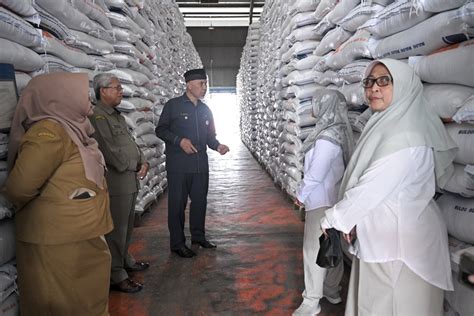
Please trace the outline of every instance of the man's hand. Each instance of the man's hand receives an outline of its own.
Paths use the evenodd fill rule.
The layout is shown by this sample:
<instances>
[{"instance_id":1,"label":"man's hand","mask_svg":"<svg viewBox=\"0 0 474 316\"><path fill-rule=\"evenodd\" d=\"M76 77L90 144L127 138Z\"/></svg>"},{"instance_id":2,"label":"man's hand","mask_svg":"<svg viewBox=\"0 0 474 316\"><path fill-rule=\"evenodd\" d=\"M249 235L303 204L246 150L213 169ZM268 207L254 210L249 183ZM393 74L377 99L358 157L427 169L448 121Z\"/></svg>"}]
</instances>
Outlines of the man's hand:
<instances>
[{"instance_id":1,"label":"man's hand","mask_svg":"<svg viewBox=\"0 0 474 316\"><path fill-rule=\"evenodd\" d=\"M193 154L198 152L199 151L195 148L190 140L186 138L183 138L180 142L180 146L183 151L188 154Z\"/></svg>"},{"instance_id":2,"label":"man's hand","mask_svg":"<svg viewBox=\"0 0 474 316\"><path fill-rule=\"evenodd\" d=\"M143 180L146 175L149 169L149 164L146 162L144 162L141 166L140 170L138 171L137 176L138 176L141 181L142 178Z\"/></svg>"},{"instance_id":3,"label":"man's hand","mask_svg":"<svg viewBox=\"0 0 474 316\"><path fill-rule=\"evenodd\" d=\"M221 155L225 155L225 154L230 151L229 150L228 146L221 144L219 144L217 148L217 150Z\"/></svg>"}]
</instances>

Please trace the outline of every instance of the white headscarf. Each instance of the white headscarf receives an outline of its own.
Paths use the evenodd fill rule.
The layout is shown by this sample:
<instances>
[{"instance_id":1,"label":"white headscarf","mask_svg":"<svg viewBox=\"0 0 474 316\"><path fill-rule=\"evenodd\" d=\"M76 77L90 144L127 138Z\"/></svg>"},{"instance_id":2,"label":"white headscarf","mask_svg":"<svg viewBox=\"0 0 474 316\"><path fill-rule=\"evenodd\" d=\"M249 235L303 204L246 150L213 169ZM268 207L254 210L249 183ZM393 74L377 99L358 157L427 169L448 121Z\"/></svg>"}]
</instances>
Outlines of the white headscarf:
<instances>
[{"instance_id":1,"label":"white headscarf","mask_svg":"<svg viewBox=\"0 0 474 316\"><path fill-rule=\"evenodd\" d=\"M313 130L303 143L302 152L305 153L313 147L317 139L324 139L340 146L343 152L344 159L344 163L347 164L354 148L354 142L352 130L348 119L347 108L344 95L337 90L327 89L319 89L313 97L313 116L318 119L316 124Z\"/></svg>"},{"instance_id":2,"label":"white headscarf","mask_svg":"<svg viewBox=\"0 0 474 316\"><path fill-rule=\"evenodd\" d=\"M419 78L410 66L400 61L389 59L380 59L369 64L365 73L365 78L370 74L375 65L382 64L388 69L393 79L393 95L392 102L387 109L373 114L362 132L356 148L348 165L339 192L339 199L343 198L344 192L355 186L364 172L372 162L405 148L420 146L426 146L433 149L437 184L442 188L453 172L453 162L457 149L456 145L447 133L439 117L426 106L426 102L423 96L423 86Z\"/></svg>"}]
</instances>

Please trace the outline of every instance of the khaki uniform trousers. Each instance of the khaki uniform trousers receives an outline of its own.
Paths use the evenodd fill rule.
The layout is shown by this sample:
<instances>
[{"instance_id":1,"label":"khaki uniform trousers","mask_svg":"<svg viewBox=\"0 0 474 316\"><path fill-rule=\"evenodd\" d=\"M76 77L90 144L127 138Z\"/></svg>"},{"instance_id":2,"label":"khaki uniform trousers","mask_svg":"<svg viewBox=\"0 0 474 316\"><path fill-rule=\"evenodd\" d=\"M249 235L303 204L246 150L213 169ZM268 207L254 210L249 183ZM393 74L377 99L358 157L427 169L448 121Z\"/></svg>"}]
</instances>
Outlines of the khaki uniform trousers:
<instances>
[{"instance_id":1,"label":"khaki uniform trousers","mask_svg":"<svg viewBox=\"0 0 474 316\"><path fill-rule=\"evenodd\" d=\"M58 245L41 245L24 242L17 240L16 245L20 310L22 316L82 316L86 315L95 316L102 316L109 315L108 308L110 265L111 259L109 250L103 236L88 240Z\"/></svg>"},{"instance_id":2,"label":"khaki uniform trousers","mask_svg":"<svg viewBox=\"0 0 474 316\"><path fill-rule=\"evenodd\" d=\"M136 262L134 258L130 255L128 251L131 240L134 223L135 213L134 209L137 193L131 193L133 194L115 195L110 195L110 209L114 225L114 229L110 233L105 236L112 256L111 274L110 279L112 284L118 283L128 278L128 274L125 268L132 267Z\"/></svg>"},{"instance_id":3,"label":"khaki uniform trousers","mask_svg":"<svg viewBox=\"0 0 474 316\"><path fill-rule=\"evenodd\" d=\"M343 260L337 267L328 269L319 267L316 263L317 254L320 248L319 242L319 238L322 233L320 225L321 218L324 217L327 206L306 212L305 217L305 223L303 247L304 278L305 284L305 289L302 294L304 301L302 302L312 305L317 304L323 296L323 292L331 296L339 292L340 288L339 285L343 275Z\"/></svg>"},{"instance_id":4,"label":"khaki uniform trousers","mask_svg":"<svg viewBox=\"0 0 474 316\"><path fill-rule=\"evenodd\" d=\"M385 263L367 263L354 258L352 263L352 267L347 301L345 313L346 316L353 316L357 315L364 316L439 316L443 315L443 290L427 282L413 272L402 261L393 261Z\"/></svg>"}]
</instances>

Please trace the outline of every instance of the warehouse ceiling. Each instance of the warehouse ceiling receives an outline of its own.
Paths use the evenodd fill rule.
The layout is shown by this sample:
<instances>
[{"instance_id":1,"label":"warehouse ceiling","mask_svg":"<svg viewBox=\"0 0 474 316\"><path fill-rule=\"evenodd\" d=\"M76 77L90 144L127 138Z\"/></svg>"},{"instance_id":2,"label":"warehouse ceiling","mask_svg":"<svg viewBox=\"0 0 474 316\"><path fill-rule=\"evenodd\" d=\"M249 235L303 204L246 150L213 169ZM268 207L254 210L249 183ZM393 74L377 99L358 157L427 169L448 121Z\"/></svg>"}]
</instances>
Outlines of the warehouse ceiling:
<instances>
[{"instance_id":1,"label":"warehouse ceiling","mask_svg":"<svg viewBox=\"0 0 474 316\"><path fill-rule=\"evenodd\" d=\"M192 1L180 0L176 0L176 1L185 19L185 23L187 27L206 27L211 29L215 27L225 27L248 26L251 21L256 21L259 19L265 0L256 1L258 0L196 0Z\"/></svg>"}]
</instances>

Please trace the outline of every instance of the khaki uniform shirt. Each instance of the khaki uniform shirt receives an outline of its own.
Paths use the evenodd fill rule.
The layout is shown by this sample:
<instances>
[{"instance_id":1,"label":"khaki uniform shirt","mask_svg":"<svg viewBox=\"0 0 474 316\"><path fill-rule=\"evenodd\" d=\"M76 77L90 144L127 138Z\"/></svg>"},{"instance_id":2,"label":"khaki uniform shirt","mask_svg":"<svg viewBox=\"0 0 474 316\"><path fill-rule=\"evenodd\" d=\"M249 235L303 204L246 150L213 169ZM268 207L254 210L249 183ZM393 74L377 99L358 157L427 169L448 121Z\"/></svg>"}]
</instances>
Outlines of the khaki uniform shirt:
<instances>
[{"instance_id":1,"label":"khaki uniform shirt","mask_svg":"<svg viewBox=\"0 0 474 316\"><path fill-rule=\"evenodd\" d=\"M94 109L94 113L90 120L95 129L93 136L97 141L100 149L104 156L107 167L106 177L109 189L110 195L118 195L134 193L138 191L138 181L136 172L140 170L141 166L145 161L144 156L132 138L128 130L125 120L118 111L111 107L105 105L99 101Z\"/></svg>"},{"instance_id":2,"label":"khaki uniform shirt","mask_svg":"<svg viewBox=\"0 0 474 316\"><path fill-rule=\"evenodd\" d=\"M34 124L24 135L21 141L16 162L5 184L5 193L7 197L15 206L17 210L15 217L16 231L16 238L21 241L37 244L50 245L56 245L92 239L110 232L113 227L112 220L109 209L109 198L104 178L104 189L100 189L96 184L86 178L81 156L77 147L60 123L50 120L43 120ZM90 191L95 196L79 199L76 193L78 189Z\"/></svg>"}]
</instances>

